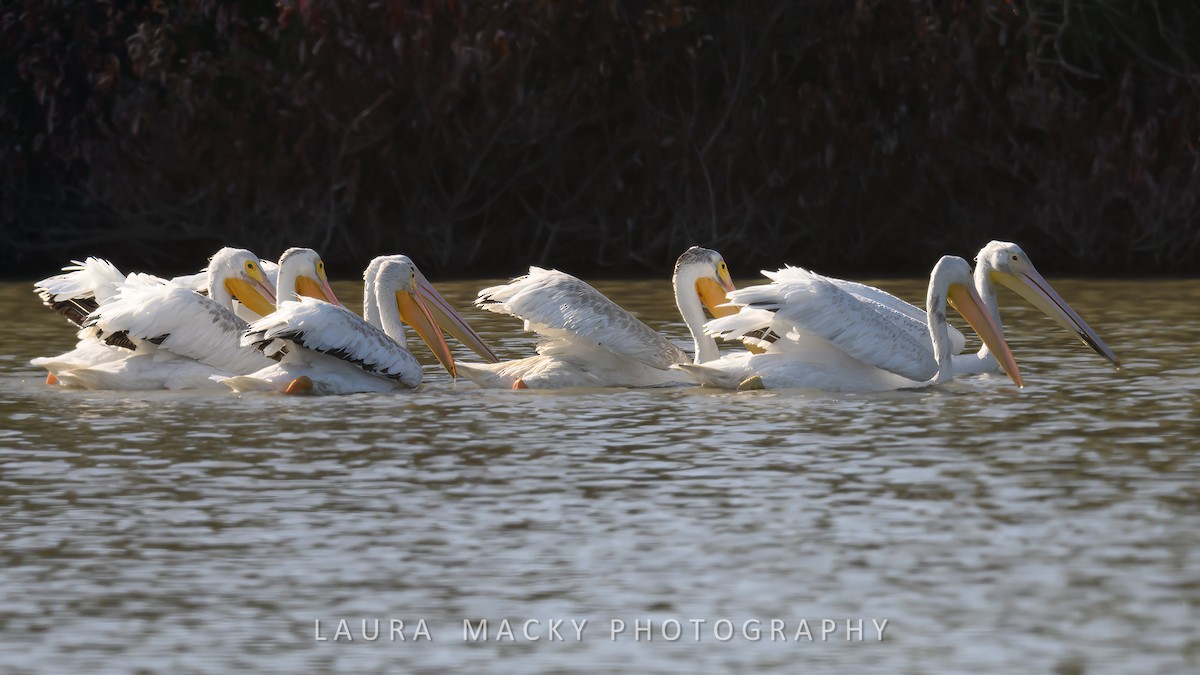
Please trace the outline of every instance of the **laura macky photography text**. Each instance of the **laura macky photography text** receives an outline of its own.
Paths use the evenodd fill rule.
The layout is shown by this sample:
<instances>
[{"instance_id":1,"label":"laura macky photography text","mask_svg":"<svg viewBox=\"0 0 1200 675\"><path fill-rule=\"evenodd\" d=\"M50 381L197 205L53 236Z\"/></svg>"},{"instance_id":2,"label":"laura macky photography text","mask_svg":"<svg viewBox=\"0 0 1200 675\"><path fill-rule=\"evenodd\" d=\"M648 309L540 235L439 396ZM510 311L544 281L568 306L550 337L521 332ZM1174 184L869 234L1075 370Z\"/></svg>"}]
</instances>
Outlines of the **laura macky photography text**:
<instances>
[{"instance_id":1,"label":"laura macky photography text","mask_svg":"<svg viewBox=\"0 0 1200 675\"><path fill-rule=\"evenodd\" d=\"M460 640L466 642L563 642L595 639L643 642L736 642L880 642L886 639L890 620L873 618L763 619L743 619L670 618L666 619L632 618L586 619L581 618L525 619L466 618L454 623L433 623L423 619L376 618L313 619L313 639L318 642L416 642L442 640Z\"/></svg>"}]
</instances>

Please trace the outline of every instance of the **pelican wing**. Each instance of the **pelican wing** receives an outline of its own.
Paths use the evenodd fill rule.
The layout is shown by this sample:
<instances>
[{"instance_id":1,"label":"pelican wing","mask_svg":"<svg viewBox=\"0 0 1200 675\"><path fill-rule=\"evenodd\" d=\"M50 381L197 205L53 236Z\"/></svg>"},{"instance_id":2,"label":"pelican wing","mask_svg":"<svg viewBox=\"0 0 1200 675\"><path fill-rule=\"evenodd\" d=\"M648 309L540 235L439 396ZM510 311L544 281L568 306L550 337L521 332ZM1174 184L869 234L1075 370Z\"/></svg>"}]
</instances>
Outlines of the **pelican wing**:
<instances>
[{"instance_id":1,"label":"pelican wing","mask_svg":"<svg viewBox=\"0 0 1200 675\"><path fill-rule=\"evenodd\" d=\"M268 350L276 340L287 341L305 349L325 354L353 364L370 374L399 381L412 388L420 383L420 364L410 352L390 338L384 331L371 325L348 309L304 296L299 302L283 302L277 311L251 324L241 340L242 345Z\"/></svg>"},{"instance_id":2,"label":"pelican wing","mask_svg":"<svg viewBox=\"0 0 1200 675\"><path fill-rule=\"evenodd\" d=\"M851 281L825 277L826 279L843 290L861 299L875 303L877 309L898 313L897 322L906 327L906 331L913 333L912 326L916 326L916 330L927 335L927 319L926 312L892 294L875 287ZM951 344L951 353L960 353L965 346L966 341L964 335L953 326L948 324L947 328ZM932 341L924 340L930 350L932 350Z\"/></svg>"},{"instance_id":3,"label":"pelican wing","mask_svg":"<svg viewBox=\"0 0 1200 675\"><path fill-rule=\"evenodd\" d=\"M542 336L538 349L540 353L555 341L584 342L591 346L599 346L615 354L635 360L655 368L665 369L675 363L685 363L689 361L684 352L589 285L570 275L554 270L531 267L529 274L504 285L483 289L476 300L476 305L483 309L520 318L525 321L526 328Z\"/></svg>"},{"instance_id":4,"label":"pelican wing","mask_svg":"<svg viewBox=\"0 0 1200 675\"><path fill-rule=\"evenodd\" d=\"M807 337L821 338L859 361L915 381L929 380L937 373L937 365L928 346L929 339L926 327L918 335L905 328L906 322L896 322L900 313L875 302L864 299L842 289L828 279L799 268L789 267L774 273L763 273L773 280L771 284L745 288L729 294L730 303L744 307L738 314L708 322L706 331L726 339L740 337L750 330L758 330L770 313L769 331L802 345Z\"/></svg>"},{"instance_id":5,"label":"pelican wing","mask_svg":"<svg viewBox=\"0 0 1200 675\"><path fill-rule=\"evenodd\" d=\"M176 355L187 357L229 373L249 373L270 364L271 360L253 348L243 347L238 341L247 324L210 299L182 286L163 282L149 275L131 276L130 282L121 287L116 297L89 315L84 325L106 335L125 334L134 339L153 344Z\"/></svg>"},{"instance_id":6,"label":"pelican wing","mask_svg":"<svg viewBox=\"0 0 1200 675\"><path fill-rule=\"evenodd\" d=\"M171 283L188 289L204 295L208 295L208 276L207 271L203 270L194 274L184 275L178 276L171 279Z\"/></svg>"},{"instance_id":7,"label":"pelican wing","mask_svg":"<svg viewBox=\"0 0 1200 675\"><path fill-rule=\"evenodd\" d=\"M63 267L63 273L36 282L35 291L46 306L78 326L82 325L88 314L113 297L127 278L111 262L90 256L84 261L72 261L71 265Z\"/></svg>"}]
</instances>

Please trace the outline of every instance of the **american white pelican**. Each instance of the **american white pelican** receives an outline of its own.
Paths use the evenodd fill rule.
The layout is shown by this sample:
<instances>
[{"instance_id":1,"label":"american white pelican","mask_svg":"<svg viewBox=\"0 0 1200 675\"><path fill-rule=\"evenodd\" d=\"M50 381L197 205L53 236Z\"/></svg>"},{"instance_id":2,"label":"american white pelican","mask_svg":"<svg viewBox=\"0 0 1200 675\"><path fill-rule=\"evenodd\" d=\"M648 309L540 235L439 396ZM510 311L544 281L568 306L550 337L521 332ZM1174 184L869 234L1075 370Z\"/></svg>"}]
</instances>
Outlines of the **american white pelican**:
<instances>
[{"instance_id":1,"label":"american white pelican","mask_svg":"<svg viewBox=\"0 0 1200 675\"><path fill-rule=\"evenodd\" d=\"M208 268L208 279L198 291L191 279L163 281L154 277L134 278L133 290L95 312L98 317L108 316L110 325L118 325L129 319L120 312L134 312L146 320L140 332L149 334L168 329L174 330L172 339L148 345L144 339L137 342L141 348L119 360L66 371L63 378L65 384L97 389L186 389L220 387L211 377L234 375L252 371L272 363L251 349L240 346L240 339L248 324L240 317L231 316L227 310L245 309L247 315L257 319L273 310L259 293L246 291L244 282L221 272L236 268L240 259L249 275L252 253L230 249L214 256ZM279 289L279 300L297 300L301 295L339 304L327 278L323 262L317 252L307 248L290 248L281 255L278 266L273 264L274 276L282 285ZM167 325L171 315L144 315L138 307L158 307L163 301L178 309L180 319L186 319L189 313L201 314L198 331L176 329L178 323ZM258 266L262 284L273 290L270 273ZM233 290L226 293L214 284L222 278L226 280L221 285Z\"/></svg>"},{"instance_id":2,"label":"american white pelican","mask_svg":"<svg viewBox=\"0 0 1200 675\"><path fill-rule=\"evenodd\" d=\"M1118 357L1037 271L1023 250L1012 242L992 241L978 252L973 275L975 289L998 324L1002 326L995 284L1004 285L1020 295L1060 325L1072 332L1083 342L1118 368L1120 364ZM827 278L830 282L859 297L882 305L883 309L892 311L896 322L910 331L923 328L926 319L924 311L880 289L849 281ZM1003 370L985 343L975 354L961 354L965 341L957 331L950 328L955 372L959 374L999 373ZM925 340L926 347L932 360L932 344Z\"/></svg>"},{"instance_id":3,"label":"american white pelican","mask_svg":"<svg viewBox=\"0 0 1200 675\"><path fill-rule=\"evenodd\" d=\"M226 248L214 255L208 267L208 297L185 286L147 275L130 275L114 296L89 314L83 325L99 339L105 340L120 334L136 348L123 358L79 367L60 368L61 364L43 361L39 364L55 372L64 385L96 389L173 389L211 386L209 376L218 371L228 373L251 372L271 362L261 352L240 346L238 339L247 324L232 313L234 298L256 313L269 314L276 298L273 285L263 272L258 258L247 250Z\"/></svg>"},{"instance_id":4,"label":"american white pelican","mask_svg":"<svg viewBox=\"0 0 1200 675\"><path fill-rule=\"evenodd\" d=\"M74 261L63 269L63 273L41 280L35 284L35 291L47 307L64 317L74 325L82 327L85 319L101 305L112 300L126 283L143 286L175 284L208 296L209 273L207 268L197 274L180 276L169 280L145 273L134 273L131 280L107 260L90 257L83 261ZM96 328L81 331L75 348L61 355L32 359L31 365L48 369L47 384L58 383L55 373L66 370L93 367L103 363L129 358L136 349L135 344L122 332L103 335ZM239 294L247 298L259 312L273 310L273 305L262 301L260 293L237 286L236 279L229 287L228 307L244 319L254 320L262 316L238 300ZM273 263L260 262L262 272L270 278L272 289L279 267ZM226 300L218 293L216 298L220 303ZM220 260L223 254L219 252L212 259ZM238 294L231 292L236 287Z\"/></svg>"},{"instance_id":5,"label":"american white pelican","mask_svg":"<svg viewBox=\"0 0 1200 675\"><path fill-rule=\"evenodd\" d=\"M537 356L494 364L459 364L460 370L480 386L492 388L640 387L688 384L687 378L670 366L690 361L685 352L587 284L568 274L531 266L528 274L507 284L481 290L475 303L481 308L524 320L526 329L538 333ZM726 264L718 252L693 246L678 259L673 277L676 303L695 342L695 362L700 363L714 359L720 354L713 338L703 332L704 304L718 317L731 311L721 307L726 301L726 292L734 290Z\"/></svg>"},{"instance_id":6,"label":"american white pelican","mask_svg":"<svg viewBox=\"0 0 1200 675\"><path fill-rule=\"evenodd\" d=\"M364 284L363 317L366 322L378 328L383 327L379 312L379 306L376 289L376 280L379 270L384 263L391 261L411 265L415 271L416 289L438 326L490 363L495 363L499 360L492 350L435 288L409 258L403 255L388 255L375 257L368 265L363 274ZM402 346L408 347L403 323L395 326L391 337Z\"/></svg>"},{"instance_id":7,"label":"american white pelican","mask_svg":"<svg viewBox=\"0 0 1200 675\"><path fill-rule=\"evenodd\" d=\"M404 323L411 325L451 375L456 375L456 365L431 309L436 304L447 327L453 323L455 334L465 335L464 344L491 353L478 335L422 277L414 264L405 256L387 256L374 259L364 274L364 319L341 307L307 299L282 303L278 312L251 324L241 342L272 356L284 352L279 362L247 375L216 379L238 392L274 390L289 393L343 394L363 392L387 392L399 387L415 388L422 380L422 366L404 345Z\"/></svg>"},{"instance_id":8,"label":"american white pelican","mask_svg":"<svg viewBox=\"0 0 1200 675\"><path fill-rule=\"evenodd\" d=\"M961 257L944 256L932 270L927 297L926 335L915 334L896 321L895 311L851 293L822 276L791 266L767 275L774 283L739 290L729 294L731 304L741 307L739 313L707 323L708 331L726 339L743 338L756 331L767 331L778 337L763 354L733 354L705 364L678 366L702 384L724 388L803 388L842 392L879 391L939 384L953 378L952 343L946 317L947 300L954 305L996 355L1004 369L1018 386L1022 386L1021 376L999 328L974 289L969 265ZM926 343L932 344L933 358L928 358Z\"/></svg>"}]
</instances>

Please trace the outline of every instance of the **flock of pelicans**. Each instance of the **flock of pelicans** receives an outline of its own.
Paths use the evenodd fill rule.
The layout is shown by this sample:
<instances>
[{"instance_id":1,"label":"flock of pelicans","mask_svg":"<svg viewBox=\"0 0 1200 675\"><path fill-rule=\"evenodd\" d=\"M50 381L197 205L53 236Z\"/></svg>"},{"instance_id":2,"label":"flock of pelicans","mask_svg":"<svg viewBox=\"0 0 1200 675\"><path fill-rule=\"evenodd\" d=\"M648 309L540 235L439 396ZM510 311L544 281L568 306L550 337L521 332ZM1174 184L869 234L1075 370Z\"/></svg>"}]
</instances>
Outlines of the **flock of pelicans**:
<instances>
[{"instance_id":1,"label":"flock of pelicans","mask_svg":"<svg viewBox=\"0 0 1200 675\"><path fill-rule=\"evenodd\" d=\"M978 253L974 274L965 259L946 255L932 268L925 311L875 287L822 276L791 266L766 274L771 283L735 290L725 261L716 251L692 246L677 260L673 280L676 303L694 341L693 357L581 280L559 271L536 268L507 284L481 290L476 306L523 320L525 329L539 335L535 356L502 362L405 255L379 256L366 268L362 317L348 310L336 298L319 255L311 249L289 248L274 265L243 249L223 248L201 273L167 280L141 272L125 276L107 261L90 257L35 285L44 303L79 327L77 347L63 355L34 359L31 363L48 371L47 384L79 388L128 390L227 387L235 391L340 394L418 387L423 368L407 349L405 324L415 330L452 377L463 374L479 386L491 388L646 387L698 384L729 389L801 388L843 392L878 391L940 384L960 373L1004 372L1020 387L1022 379L999 322L996 283L1011 288L1119 368L1117 356L1048 284L1016 244L993 241ZM948 303L964 317L984 343L978 353L961 354L966 339L945 320ZM483 363L455 363L442 330L481 356ZM740 341L745 348L721 355L715 339Z\"/></svg>"}]
</instances>

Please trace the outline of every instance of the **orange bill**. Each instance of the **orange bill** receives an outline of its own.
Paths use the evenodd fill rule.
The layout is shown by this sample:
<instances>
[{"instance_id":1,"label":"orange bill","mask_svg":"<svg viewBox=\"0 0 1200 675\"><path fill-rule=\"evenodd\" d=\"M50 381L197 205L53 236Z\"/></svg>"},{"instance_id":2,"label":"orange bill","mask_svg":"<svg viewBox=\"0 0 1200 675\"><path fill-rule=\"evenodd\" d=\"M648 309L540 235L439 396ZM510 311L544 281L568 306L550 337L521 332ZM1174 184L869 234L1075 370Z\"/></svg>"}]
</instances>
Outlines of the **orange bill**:
<instances>
[{"instance_id":1,"label":"orange bill","mask_svg":"<svg viewBox=\"0 0 1200 675\"><path fill-rule=\"evenodd\" d=\"M703 277L696 280L695 289L702 302L714 318L719 318L735 314L740 310L737 306L728 306L727 292L735 290L731 282L726 285L708 277Z\"/></svg>"},{"instance_id":2,"label":"orange bill","mask_svg":"<svg viewBox=\"0 0 1200 675\"><path fill-rule=\"evenodd\" d=\"M232 277L225 280L226 290L235 298L251 311L263 318L275 311L276 297L273 288L269 286L269 282L257 279L251 284L240 278Z\"/></svg>"},{"instance_id":3,"label":"orange bill","mask_svg":"<svg viewBox=\"0 0 1200 675\"><path fill-rule=\"evenodd\" d=\"M1014 358L1003 336L1003 332L983 303L977 292L973 288L960 284L951 284L948 291L948 298L953 307L962 315L980 337L1004 370L1018 387L1023 387L1023 381Z\"/></svg>"},{"instance_id":4,"label":"orange bill","mask_svg":"<svg viewBox=\"0 0 1200 675\"><path fill-rule=\"evenodd\" d=\"M438 327L427 305L419 294L401 290L395 293L397 305L402 320L413 328L430 349L441 364L453 377L457 376L453 358L449 348L441 331Z\"/></svg>"},{"instance_id":5,"label":"orange bill","mask_svg":"<svg viewBox=\"0 0 1200 675\"><path fill-rule=\"evenodd\" d=\"M452 306L448 303L418 269L416 275L416 285L417 293L425 302L436 324L489 363L498 363L499 359L481 337Z\"/></svg>"},{"instance_id":6,"label":"orange bill","mask_svg":"<svg viewBox=\"0 0 1200 675\"><path fill-rule=\"evenodd\" d=\"M341 305L327 280L319 282L305 275L301 275L297 277L295 285L295 292L299 295L319 299L334 305Z\"/></svg>"}]
</instances>

